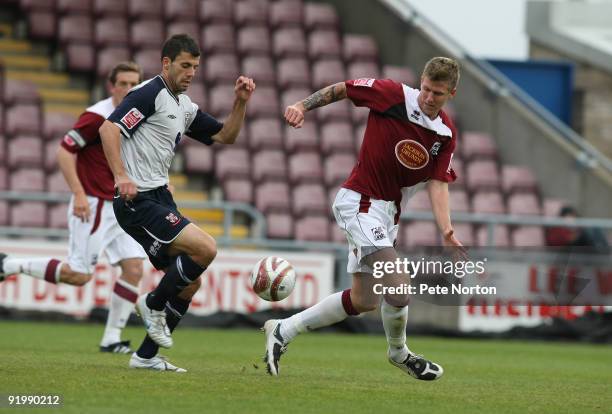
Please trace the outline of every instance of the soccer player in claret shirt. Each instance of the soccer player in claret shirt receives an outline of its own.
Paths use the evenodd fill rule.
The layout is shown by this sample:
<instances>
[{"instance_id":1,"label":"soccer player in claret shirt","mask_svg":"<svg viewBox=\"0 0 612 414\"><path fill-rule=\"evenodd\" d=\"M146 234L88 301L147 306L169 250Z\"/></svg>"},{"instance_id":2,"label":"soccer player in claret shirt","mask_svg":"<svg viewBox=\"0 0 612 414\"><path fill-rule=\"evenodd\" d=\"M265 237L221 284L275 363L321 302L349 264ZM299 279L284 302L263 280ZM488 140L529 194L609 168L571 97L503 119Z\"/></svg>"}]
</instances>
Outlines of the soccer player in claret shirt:
<instances>
[{"instance_id":1,"label":"soccer player in claret shirt","mask_svg":"<svg viewBox=\"0 0 612 414\"><path fill-rule=\"evenodd\" d=\"M114 180L103 151L98 130L107 117L123 99L131 88L141 81L141 68L133 62L123 62L116 65L111 71L108 78L110 97L100 101L90 107L80 116L73 129L66 133L57 152L58 164L73 194L68 208L69 242L68 260L64 262L51 258L12 258L0 252L0 281L8 275L16 273L24 274L53 283L63 283L80 286L90 281L99 256L104 250L111 264L120 266L122 272L114 287L110 302L108 319L100 347L102 352L131 353L129 341L121 341L120 337L138 296L138 287L143 271L143 260L147 257L141 246L120 228L113 213Z\"/></svg>"},{"instance_id":2,"label":"soccer player in claret shirt","mask_svg":"<svg viewBox=\"0 0 612 414\"><path fill-rule=\"evenodd\" d=\"M266 321L263 329L266 337L266 352L264 358L269 373L275 376L279 374L279 360L288 345L298 334L340 322L349 316L375 310L380 301L382 320L388 344L388 361L406 373L420 380L435 380L442 376L443 370L441 366L412 352L406 345L406 327L408 315L408 295L386 294L381 298L373 292L373 284L382 282L385 287L395 287L409 282L409 276L397 270L377 279L372 276L375 262L395 262L398 256L394 247L397 234L401 203L405 201L421 187L426 185L434 215L445 244L461 256L466 255L462 245L454 236L449 211L448 183L456 179L451 163L457 137L454 125L442 109L445 103L455 95L459 74L459 64L450 58L436 57L427 62L421 77L421 89L417 90L392 80L359 79L342 82L324 88L285 109L284 117L292 127L301 128L307 111L348 98L356 105L370 108L365 135L357 163L339 191L333 205L333 212L338 224L346 234L349 245L348 272L353 274L352 288L332 295L313 306L286 319Z\"/></svg>"},{"instance_id":3,"label":"soccer player in claret shirt","mask_svg":"<svg viewBox=\"0 0 612 414\"><path fill-rule=\"evenodd\" d=\"M224 124L202 111L184 94L193 79L200 60L200 50L195 41L187 35L174 35L164 43L161 54L162 73L133 89L100 129L104 150L115 179L116 194L114 204L115 215L122 228L144 247L153 266L166 272L155 290L138 298L136 307L143 320L148 334L140 348L131 356L130 367L180 372L186 371L174 366L158 355L159 346L168 348L173 344L171 333L187 310L193 296L201 284L200 277L217 253L215 239L192 223L179 212L168 189L168 172L178 144L184 133L206 145L234 143L243 124L247 102L255 89L255 84L252 79L242 76L237 79L234 89L235 98L233 108Z\"/></svg>"}]
</instances>

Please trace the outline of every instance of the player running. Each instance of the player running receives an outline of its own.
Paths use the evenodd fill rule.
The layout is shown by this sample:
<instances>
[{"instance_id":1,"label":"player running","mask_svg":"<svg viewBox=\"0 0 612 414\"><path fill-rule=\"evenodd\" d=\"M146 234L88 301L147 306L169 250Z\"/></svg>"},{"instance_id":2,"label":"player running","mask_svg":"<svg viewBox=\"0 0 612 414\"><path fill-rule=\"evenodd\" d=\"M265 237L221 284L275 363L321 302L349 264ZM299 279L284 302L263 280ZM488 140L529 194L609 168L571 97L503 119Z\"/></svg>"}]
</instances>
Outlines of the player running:
<instances>
[{"instance_id":1,"label":"player running","mask_svg":"<svg viewBox=\"0 0 612 414\"><path fill-rule=\"evenodd\" d=\"M131 356L130 367L185 372L158 355L159 346L169 348L173 344L171 333L187 311L192 297L201 285L200 276L217 254L215 239L180 214L168 188L168 172L179 141L185 133L206 145L234 143L243 124L247 102L256 87L252 79L240 76L236 82L234 90L236 96L232 111L224 124L203 112L184 94L193 79L200 62L200 50L195 41L187 35L174 35L164 43L161 55L162 73L131 91L100 129L104 150L115 179L116 194L114 202L115 215L122 228L143 246L153 266L166 272L155 290L138 298L136 306L143 320L148 333L139 349Z\"/></svg>"},{"instance_id":2,"label":"player running","mask_svg":"<svg viewBox=\"0 0 612 414\"><path fill-rule=\"evenodd\" d=\"M441 366L414 353L406 346L406 329L408 314L408 295L384 295L382 299L373 292L373 285L380 281L373 278L373 263L378 262L395 262L398 256L394 247L400 214L400 202L405 201L422 186L426 185L435 218L445 244L464 254L462 244L455 238L450 220L448 184L457 178L450 164L458 135L449 116L441 110L445 103L455 95L459 76L459 64L450 58L436 57L427 62L421 77L421 89L417 90L392 80L360 79L342 82L323 88L305 99L286 108L284 116L288 124L298 129L304 124L307 111L347 98L356 105L370 108L364 139L357 163L335 198L333 210L338 225L345 231L349 245L348 272L353 274L352 288L329 296L317 304L286 319L267 321L263 327L266 338L266 351L264 359L269 373L274 376L279 375L279 360L288 345L298 334L340 322L349 316L374 310L380 302L382 320L388 344L388 361L416 379L435 380L442 376L443 370ZM396 286L409 283L409 274L390 273L384 276L383 283L387 286Z\"/></svg>"},{"instance_id":3,"label":"player running","mask_svg":"<svg viewBox=\"0 0 612 414\"><path fill-rule=\"evenodd\" d=\"M138 287L143 271L143 259L147 257L141 246L120 228L112 210L112 203L114 192L114 181L103 151L98 130L105 120L131 89L141 81L141 69L135 62L123 62L116 65L111 71L108 78L108 89L111 96L89 107L79 118L73 128L65 135L57 152L58 164L72 192L68 213L69 239L68 259L65 263L53 258L12 258L0 252L0 281L10 274L24 274L53 283L64 283L76 286L82 286L90 281L99 256L105 252L111 265L120 265L121 275L115 284L111 298L106 326L100 345L100 352L131 353L130 341L121 341L121 331L125 326L138 296Z\"/></svg>"}]
</instances>

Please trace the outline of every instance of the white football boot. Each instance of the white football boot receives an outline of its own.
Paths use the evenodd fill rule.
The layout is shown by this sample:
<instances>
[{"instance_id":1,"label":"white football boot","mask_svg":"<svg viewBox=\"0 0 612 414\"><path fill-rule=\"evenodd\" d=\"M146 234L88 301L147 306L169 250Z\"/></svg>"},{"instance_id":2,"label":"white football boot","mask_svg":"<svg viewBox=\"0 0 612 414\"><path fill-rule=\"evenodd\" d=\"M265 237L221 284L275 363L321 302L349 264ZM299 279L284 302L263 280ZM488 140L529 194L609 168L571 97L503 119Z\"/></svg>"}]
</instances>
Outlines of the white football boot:
<instances>
[{"instance_id":1,"label":"white football boot","mask_svg":"<svg viewBox=\"0 0 612 414\"><path fill-rule=\"evenodd\" d=\"M129 368L142 369L147 369L157 371L170 371L174 372L181 373L187 372L187 370L182 368L177 367L172 364L168 361L163 356L157 355L149 359L141 358L134 352L131 357L129 363Z\"/></svg>"},{"instance_id":2,"label":"white football boot","mask_svg":"<svg viewBox=\"0 0 612 414\"><path fill-rule=\"evenodd\" d=\"M143 320L147 332L150 338L161 347L170 348L173 344L173 342L170 331L166 323L166 314L164 310L160 311L151 309L147 306L146 301L147 293L139 297L136 303L135 308L138 314Z\"/></svg>"},{"instance_id":3,"label":"white football boot","mask_svg":"<svg viewBox=\"0 0 612 414\"><path fill-rule=\"evenodd\" d=\"M268 374L275 376L279 376L279 360L283 353L285 353L288 345L282 337L280 333L280 329L281 321L272 319L265 322L264 326L260 329L265 332L266 350L263 360L266 364Z\"/></svg>"}]
</instances>

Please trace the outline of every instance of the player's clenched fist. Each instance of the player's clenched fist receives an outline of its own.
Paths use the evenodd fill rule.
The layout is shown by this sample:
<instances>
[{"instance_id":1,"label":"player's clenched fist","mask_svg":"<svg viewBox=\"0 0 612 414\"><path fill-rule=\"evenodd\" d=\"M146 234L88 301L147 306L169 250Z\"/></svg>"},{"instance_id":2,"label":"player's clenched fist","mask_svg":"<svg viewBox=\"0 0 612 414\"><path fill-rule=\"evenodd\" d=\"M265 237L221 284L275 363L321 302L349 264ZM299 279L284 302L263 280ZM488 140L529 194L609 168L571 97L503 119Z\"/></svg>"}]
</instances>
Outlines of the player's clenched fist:
<instances>
[{"instance_id":1,"label":"player's clenched fist","mask_svg":"<svg viewBox=\"0 0 612 414\"><path fill-rule=\"evenodd\" d=\"M304 122L304 114L305 110L301 102L288 106L285 111L284 116L288 124L295 128L301 128Z\"/></svg>"},{"instance_id":2,"label":"player's clenched fist","mask_svg":"<svg viewBox=\"0 0 612 414\"><path fill-rule=\"evenodd\" d=\"M249 78L244 76L240 76L237 80L235 86L235 93L237 98L245 102L249 99L256 87L256 85L252 78Z\"/></svg>"}]
</instances>

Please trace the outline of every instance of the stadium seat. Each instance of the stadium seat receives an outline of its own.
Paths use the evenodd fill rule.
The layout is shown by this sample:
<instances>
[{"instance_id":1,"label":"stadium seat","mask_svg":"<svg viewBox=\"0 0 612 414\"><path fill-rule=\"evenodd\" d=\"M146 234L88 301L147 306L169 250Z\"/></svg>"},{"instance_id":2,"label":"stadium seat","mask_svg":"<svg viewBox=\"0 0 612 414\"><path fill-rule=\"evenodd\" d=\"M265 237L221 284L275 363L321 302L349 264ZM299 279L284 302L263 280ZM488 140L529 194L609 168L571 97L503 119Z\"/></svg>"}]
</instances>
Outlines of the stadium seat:
<instances>
[{"instance_id":1,"label":"stadium seat","mask_svg":"<svg viewBox=\"0 0 612 414\"><path fill-rule=\"evenodd\" d=\"M243 55L269 55L271 52L271 46L269 30L267 26L248 26L238 30L238 52Z\"/></svg>"},{"instance_id":2,"label":"stadium seat","mask_svg":"<svg viewBox=\"0 0 612 414\"><path fill-rule=\"evenodd\" d=\"M506 210L503 198L500 192L494 191L481 191L483 192L478 192L473 195L472 199L473 213L496 214L505 214Z\"/></svg>"},{"instance_id":3,"label":"stadium seat","mask_svg":"<svg viewBox=\"0 0 612 414\"><path fill-rule=\"evenodd\" d=\"M233 26L229 23L224 23L220 24L215 24L205 25L202 31L202 36L200 44L206 54L228 53L233 54L236 50L236 40Z\"/></svg>"},{"instance_id":4,"label":"stadium seat","mask_svg":"<svg viewBox=\"0 0 612 414\"><path fill-rule=\"evenodd\" d=\"M344 66L340 60L336 59L324 60L318 61L313 65L312 72L312 78L313 88L317 90L329 85L346 80L346 75Z\"/></svg>"},{"instance_id":5,"label":"stadium seat","mask_svg":"<svg viewBox=\"0 0 612 414\"><path fill-rule=\"evenodd\" d=\"M57 34L56 28L57 22L57 17L54 12L44 11L35 11L27 13L28 29L29 38L50 41L54 40Z\"/></svg>"},{"instance_id":6,"label":"stadium seat","mask_svg":"<svg viewBox=\"0 0 612 414\"><path fill-rule=\"evenodd\" d=\"M401 235L398 240L401 246L408 249L418 247L430 247L439 245L438 230L435 223L430 221L414 221L400 226Z\"/></svg>"},{"instance_id":7,"label":"stadium seat","mask_svg":"<svg viewBox=\"0 0 612 414\"><path fill-rule=\"evenodd\" d=\"M468 247L473 246L476 244L474 233L473 225L470 223L454 223L453 227L456 237L463 245Z\"/></svg>"},{"instance_id":8,"label":"stadium seat","mask_svg":"<svg viewBox=\"0 0 612 414\"><path fill-rule=\"evenodd\" d=\"M208 112L214 116L220 118L228 115L232 109L235 97L233 89L230 85L226 84L212 88L209 93L209 97Z\"/></svg>"},{"instance_id":9,"label":"stadium seat","mask_svg":"<svg viewBox=\"0 0 612 414\"><path fill-rule=\"evenodd\" d=\"M115 46L124 47L128 45L129 37L129 33L127 21L125 18L119 17L112 17L95 20L94 41L97 47Z\"/></svg>"},{"instance_id":10,"label":"stadium seat","mask_svg":"<svg viewBox=\"0 0 612 414\"><path fill-rule=\"evenodd\" d=\"M69 44L64 49L64 53L66 57L67 66L70 71L91 73L95 69L96 57L94 47L90 44Z\"/></svg>"},{"instance_id":11,"label":"stadium seat","mask_svg":"<svg viewBox=\"0 0 612 414\"><path fill-rule=\"evenodd\" d=\"M457 153L454 153L451 163L451 168L454 170L457 177L455 181L451 185L455 188L461 187L465 187L466 177L465 169L463 160L459 156Z\"/></svg>"},{"instance_id":12,"label":"stadium seat","mask_svg":"<svg viewBox=\"0 0 612 414\"><path fill-rule=\"evenodd\" d=\"M289 156L288 160L289 178L291 184L312 183L321 183L323 178L323 169L321 161L321 155L317 152L301 152L301 151Z\"/></svg>"},{"instance_id":13,"label":"stadium seat","mask_svg":"<svg viewBox=\"0 0 612 414\"><path fill-rule=\"evenodd\" d=\"M47 226L47 210L45 202L29 201L24 202L18 202L13 204L10 209L10 225L14 227L36 227L41 228Z\"/></svg>"},{"instance_id":14,"label":"stadium seat","mask_svg":"<svg viewBox=\"0 0 612 414\"><path fill-rule=\"evenodd\" d=\"M339 18L334 7L330 4L306 2L304 6L304 25L308 31L319 30L339 30Z\"/></svg>"},{"instance_id":15,"label":"stadium seat","mask_svg":"<svg viewBox=\"0 0 612 414\"><path fill-rule=\"evenodd\" d=\"M17 136L10 140L8 144L8 154L7 165L12 169L24 167L35 167L40 166L43 162L43 142L38 136Z\"/></svg>"},{"instance_id":16,"label":"stadium seat","mask_svg":"<svg viewBox=\"0 0 612 414\"><path fill-rule=\"evenodd\" d=\"M356 159L354 155L346 153L342 153L338 154L333 154L327 157L324 162L324 182L326 186L331 187L338 185L345 181L349 176L356 162Z\"/></svg>"},{"instance_id":17,"label":"stadium seat","mask_svg":"<svg viewBox=\"0 0 612 414\"><path fill-rule=\"evenodd\" d=\"M0 200L0 226L7 226L9 223L9 206L7 201L5 200Z\"/></svg>"},{"instance_id":18,"label":"stadium seat","mask_svg":"<svg viewBox=\"0 0 612 414\"><path fill-rule=\"evenodd\" d=\"M193 103L196 103L202 111L206 112L207 104L208 101L206 97L206 92L204 86L200 82L195 82L190 85L188 91L188 95Z\"/></svg>"},{"instance_id":19,"label":"stadium seat","mask_svg":"<svg viewBox=\"0 0 612 414\"><path fill-rule=\"evenodd\" d=\"M473 192L483 190L498 190L500 187L500 179L497 168L496 162L489 160L481 160L472 162L467 165L466 174L466 184L469 192Z\"/></svg>"},{"instance_id":20,"label":"stadium seat","mask_svg":"<svg viewBox=\"0 0 612 414\"><path fill-rule=\"evenodd\" d=\"M359 153L361 148L361 145L365 136L365 132L367 124L368 123L364 123L356 125L354 129L355 133L354 132L356 151L357 149L357 153Z\"/></svg>"},{"instance_id":21,"label":"stadium seat","mask_svg":"<svg viewBox=\"0 0 612 414\"><path fill-rule=\"evenodd\" d=\"M515 247L541 247L545 246L545 241L544 232L542 228L537 226L522 226L517 228L512 232L511 237L512 245Z\"/></svg>"},{"instance_id":22,"label":"stadium seat","mask_svg":"<svg viewBox=\"0 0 612 414\"><path fill-rule=\"evenodd\" d=\"M374 39L370 35L352 34L345 34L343 38L343 44L342 46L344 59L348 62L352 62L363 61L376 63L378 60L378 48Z\"/></svg>"},{"instance_id":23,"label":"stadium seat","mask_svg":"<svg viewBox=\"0 0 612 414\"><path fill-rule=\"evenodd\" d=\"M281 93L281 104L283 114L286 107L304 99L313 93L310 89L301 87L302 88L292 88L285 91Z\"/></svg>"},{"instance_id":24,"label":"stadium seat","mask_svg":"<svg viewBox=\"0 0 612 414\"><path fill-rule=\"evenodd\" d=\"M301 58L305 58L307 54L307 47L306 38L303 30L300 28L293 27L295 28L283 28L275 30L273 34L273 53L278 58L294 57Z\"/></svg>"},{"instance_id":25,"label":"stadium seat","mask_svg":"<svg viewBox=\"0 0 612 414\"><path fill-rule=\"evenodd\" d=\"M335 30L318 30L311 33L308 37L308 53L311 60L330 59L339 59L342 57L341 52L341 43L338 34Z\"/></svg>"},{"instance_id":26,"label":"stadium seat","mask_svg":"<svg viewBox=\"0 0 612 414\"><path fill-rule=\"evenodd\" d=\"M18 2L21 10L27 12L25 13L30 13L36 11L54 11L56 6L55 0L19 0Z\"/></svg>"},{"instance_id":27,"label":"stadium seat","mask_svg":"<svg viewBox=\"0 0 612 414\"><path fill-rule=\"evenodd\" d=\"M164 14L164 0L128 0L128 13L131 19L135 20L144 19L162 19Z\"/></svg>"},{"instance_id":28,"label":"stadium seat","mask_svg":"<svg viewBox=\"0 0 612 414\"><path fill-rule=\"evenodd\" d=\"M127 13L127 2L124 0L94 0L93 7L93 11L94 15L99 16L119 16L124 17Z\"/></svg>"},{"instance_id":29,"label":"stadium seat","mask_svg":"<svg viewBox=\"0 0 612 414\"><path fill-rule=\"evenodd\" d=\"M279 150L263 150L254 155L253 160L252 177L256 182L276 180L277 181L287 181L287 174L286 157L284 152Z\"/></svg>"},{"instance_id":30,"label":"stadium seat","mask_svg":"<svg viewBox=\"0 0 612 414\"><path fill-rule=\"evenodd\" d=\"M330 206L330 214L332 218L333 216L333 211L331 211L331 207L332 207L335 201L337 195L341 187L341 184L337 184L329 187L327 193L328 206Z\"/></svg>"},{"instance_id":31,"label":"stadium seat","mask_svg":"<svg viewBox=\"0 0 612 414\"><path fill-rule=\"evenodd\" d=\"M533 194L529 193L517 193L510 196L507 201L508 209L508 213L514 215L541 215L541 210L537 196Z\"/></svg>"},{"instance_id":32,"label":"stadium seat","mask_svg":"<svg viewBox=\"0 0 612 414\"><path fill-rule=\"evenodd\" d=\"M166 29L167 37L178 34L186 34L193 38L194 40L198 41L200 34L200 28L197 22L192 20L180 20L167 24Z\"/></svg>"},{"instance_id":33,"label":"stadium seat","mask_svg":"<svg viewBox=\"0 0 612 414\"><path fill-rule=\"evenodd\" d=\"M213 171L213 157L212 150L209 146L201 145L185 145L182 149L184 156L185 163L184 168L186 173L209 173Z\"/></svg>"},{"instance_id":34,"label":"stadium seat","mask_svg":"<svg viewBox=\"0 0 612 414\"><path fill-rule=\"evenodd\" d=\"M130 23L130 44L133 50L139 50L145 48L159 48L165 42L165 26L162 20L156 19L148 19L144 20L140 20Z\"/></svg>"},{"instance_id":35,"label":"stadium seat","mask_svg":"<svg viewBox=\"0 0 612 414\"><path fill-rule=\"evenodd\" d=\"M97 77L102 79L106 78L114 66L119 62L128 60L131 56L131 55L128 49L124 47L119 47L113 46L98 51L97 56L96 73Z\"/></svg>"},{"instance_id":36,"label":"stadium seat","mask_svg":"<svg viewBox=\"0 0 612 414\"><path fill-rule=\"evenodd\" d=\"M410 68L403 66L387 65L383 65L382 78L387 79L391 79L397 82L405 84L414 88L419 86L417 76Z\"/></svg>"},{"instance_id":37,"label":"stadium seat","mask_svg":"<svg viewBox=\"0 0 612 414\"><path fill-rule=\"evenodd\" d=\"M222 186L224 194L224 200L235 202L239 202L249 204L253 204L253 185L250 179L229 179L222 182Z\"/></svg>"},{"instance_id":38,"label":"stadium seat","mask_svg":"<svg viewBox=\"0 0 612 414\"><path fill-rule=\"evenodd\" d=\"M50 140L45 143L44 162L44 169L49 172L55 171L58 167L57 156L57 151L60 145L60 140Z\"/></svg>"},{"instance_id":39,"label":"stadium seat","mask_svg":"<svg viewBox=\"0 0 612 414\"><path fill-rule=\"evenodd\" d=\"M480 159L489 160L487 159L498 160L498 155L496 145L491 136L485 133L471 131L467 131L462 134L460 143L463 158L469 162L473 160Z\"/></svg>"},{"instance_id":40,"label":"stadium seat","mask_svg":"<svg viewBox=\"0 0 612 414\"><path fill-rule=\"evenodd\" d=\"M247 116L251 119L262 117L268 117L279 116L279 104L276 89L277 88L261 86L263 87L257 87L257 92L250 99L249 105L247 105Z\"/></svg>"},{"instance_id":41,"label":"stadium seat","mask_svg":"<svg viewBox=\"0 0 612 414\"><path fill-rule=\"evenodd\" d=\"M241 0L234 3L234 21L238 26L257 25L268 25L268 9L269 5L267 0Z\"/></svg>"},{"instance_id":42,"label":"stadium seat","mask_svg":"<svg viewBox=\"0 0 612 414\"><path fill-rule=\"evenodd\" d=\"M558 217L560 213L562 207L569 204L566 200L557 199L549 198L545 198L543 201L543 212L544 216L549 217Z\"/></svg>"},{"instance_id":43,"label":"stadium seat","mask_svg":"<svg viewBox=\"0 0 612 414\"><path fill-rule=\"evenodd\" d=\"M292 190L293 211L294 217L302 217L312 215L328 215L330 207L327 203L327 199L324 187L319 184L305 184L296 186Z\"/></svg>"},{"instance_id":44,"label":"stadium seat","mask_svg":"<svg viewBox=\"0 0 612 414\"><path fill-rule=\"evenodd\" d=\"M255 81L257 86L258 92L260 91L259 87L274 86L276 81L276 76L272 59L268 56L250 56L244 58L242 61L242 69L241 74L253 78Z\"/></svg>"},{"instance_id":45,"label":"stadium seat","mask_svg":"<svg viewBox=\"0 0 612 414\"><path fill-rule=\"evenodd\" d=\"M536 179L530 168L525 166L503 165L501 170L502 186L503 191L508 195L515 192L526 192L537 193L538 187Z\"/></svg>"},{"instance_id":46,"label":"stadium seat","mask_svg":"<svg viewBox=\"0 0 612 414\"><path fill-rule=\"evenodd\" d=\"M94 27L91 17L84 15L68 15L60 18L58 25L59 41L64 44L74 42L79 42L85 44L92 44L94 33L93 29ZM79 3L88 3L84 1L79 1Z\"/></svg>"},{"instance_id":47,"label":"stadium seat","mask_svg":"<svg viewBox=\"0 0 612 414\"><path fill-rule=\"evenodd\" d=\"M249 122L247 126L249 130L250 140L250 149L255 152L265 149L283 150L283 140L281 123L278 117L271 117L269 118L259 118Z\"/></svg>"},{"instance_id":48,"label":"stadium seat","mask_svg":"<svg viewBox=\"0 0 612 414\"><path fill-rule=\"evenodd\" d=\"M233 21L233 10L234 0L201 0L199 7L199 21L205 25L213 23L218 23L231 24Z\"/></svg>"},{"instance_id":49,"label":"stadium seat","mask_svg":"<svg viewBox=\"0 0 612 414\"><path fill-rule=\"evenodd\" d=\"M330 240L330 224L328 218L325 216L315 217L309 216L311 217L305 217L295 221L295 239L299 241L320 241L325 242Z\"/></svg>"},{"instance_id":50,"label":"stadium seat","mask_svg":"<svg viewBox=\"0 0 612 414\"><path fill-rule=\"evenodd\" d=\"M29 134L40 135L41 118L40 113L40 109L38 105L16 105L5 110L5 133L9 136L14 136L18 134Z\"/></svg>"},{"instance_id":51,"label":"stadium seat","mask_svg":"<svg viewBox=\"0 0 612 414\"><path fill-rule=\"evenodd\" d=\"M471 210L470 204L467 192L461 189L457 189L449 192L449 202L451 211L458 212L464 212L469 213Z\"/></svg>"},{"instance_id":52,"label":"stadium seat","mask_svg":"<svg viewBox=\"0 0 612 414\"><path fill-rule=\"evenodd\" d=\"M0 165L0 190L5 191L8 187L7 179L8 174L6 169L1 163Z\"/></svg>"},{"instance_id":53,"label":"stadium seat","mask_svg":"<svg viewBox=\"0 0 612 414\"><path fill-rule=\"evenodd\" d=\"M351 121L351 103L347 99L335 102L333 105L328 105L318 108L316 111L317 120L321 123L337 121Z\"/></svg>"},{"instance_id":54,"label":"stadium seat","mask_svg":"<svg viewBox=\"0 0 612 414\"><path fill-rule=\"evenodd\" d=\"M294 233L293 229L294 225L293 218L290 214L284 213L270 213L266 215L267 233L268 238L284 239L289 239L293 238Z\"/></svg>"},{"instance_id":55,"label":"stadium seat","mask_svg":"<svg viewBox=\"0 0 612 414\"><path fill-rule=\"evenodd\" d=\"M47 191L51 193L71 193L71 190L66 181L64 177L62 172L59 170L47 176L47 180L46 185Z\"/></svg>"},{"instance_id":56,"label":"stadium seat","mask_svg":"<svg viewBox=\"0 0 612 414\"><path fill-rule=\"evenodd\" d=\"M48 208L49 216L49 227L53 228L64 229L68 229L68 211L69 205L66 203L60 203L58 204L52 205Z\"/></svg>"},{"instance_id":57,"label":"stadium seat","mask_svg":"<svg viewBox=\"0 0 612 414\"><path fill-rule=\"evenodd\" d=\"M492 247L498 247L505 248L510 246L509 233L508 226L499 224L494 226L493 240ZM477 232L476 243L477 247L484 247L489 246L488 239L488 225L481 225Z\"/></svg>"},{"instance_id":58,"label":"stadium seat","mask_svg":"<svg viewBox=\"0 0 612 414\"><path fill-rule=\"evenodd\" d=\"M198 17L198 0L165 0L164 3L165 8L164 13L166 21L195 21ZM183 32L175 32L179 34Z\"/></svg>"},{"instance_id":59,"label":"stadium seat","mask_svg":"<svg viewBox=\"0 0 612 414\"><path fill-rule=\"evenodd\" d=\"M277 70L276 77L279 87L283 90L291 88L302 87L310 89L311 85L311 79L309 66L305 58L289 58L280 60L277 65Z\"/></svg>"},{"instance_id":60,"label":"stadium seat","mask_svg":"<svg viewBox=\"0 0 612 414\"><path fill-rule=\"evenodd\" d=\"M280 0L270 4L269 17L270 24L273 28L286 27L302 26L304 21L304 14L303 3L299 0Z\"/></svg>"},{"instance_id":61,"label":"stadium seat","mask_svg":"<svg viewBox=\"0 0 612 414\"><path fill-rule=\"evenodd\" d=\"M56 0L57 7L56 5L57 12L61 15L67 14L74 15L89 15L92 11L92 0Z\"/></svg>"},{"instance_id":62,"label":"stadium seat","mask_svg":"<svg viewBox=\"0 0 612 414\"><path fill-rule=\"evenodd\" d=\"M291 153L299 151L319 151L319 139L316 126L314 122L305 122L302 127L297 129L287 125L285 127L285 146L288 152Z\"/></svg>"},{"instance_id":63,"label":"stadium seat","mask_svg":"<svg viewBox=\"0 0 612 414\"><path fill-rule=\"evenodd\" d=\"M267 182L259 185L255 188L255 205L258 210L265 214L269 212L289 213L291 206L288 184L284 182Z\"/></svg>"},{"instance_id":64,"label":"stadium seat","mask_svg":"<svg viewBox=\"0 0 612 414\"><path fill-rule=\"evenodd\" d=\"M43 115L42 137L46 140L54 140L57 146L63 137L74 125L77 119L77 117L71 114L60 112L54 112L46 111Z\"/></svg>"},{"instance_id":65,"label":"stadium seat","mask_svg":"<svg viewBox=\"0 0 612 414\"><path fill-rule=\"evenodd\" d=\"M218 180L222 181L233 178L250 178L250 162L248 150L241 148L236 148L228 147L217 151L215 155L215 174Z\"/></svg>"},{"instance_id":66,"label":"stadium seat","mask_svg":"<svg viewBox=\"0 0 612 414\"><path fill-rule=\"evenodd\" d=\"M6 140L4 136L0 134L0 166L4 167L6 164L6 150L7 152L6 145ZM0 106L0 110L2 109Z\"/></svg>"},{"instance_id":67,"label":"stadium seat","mask_svg":"<svg viewBox=\"0 0 612 414\"><path fill-rule=\"evenodd\" d=\"M354 154L355 150L353 136L353 130L350 123L343 121L337 121L333 122L328 122L321 127L321 151L325 156L336 153L347 153Z\"/></svg>"},{"instance_id":68,"label":"stadium seat","mask_svg":"<svg viewBox=\"0 0 612 414\"><path fill-rule=\"evenodd\" d=\"M236 55L224 53L225 54L217 54L209 56L205 61L205 80L207 84L212 85L223 83L229 83L234 84L239 75L239 67Z\"/></svg>"},{"instance_id":69,"label":"stadium seat","mask_svg":"<svg viewBox=\"0 0 612 414\"><path fill-rule=\"evenodd\" d=\"M33 82L8 79L4 79L3 95L2 99L5 106L10 106L18 104L32 104L39 105L40 99L37 86Z\"/></svg>"},{"instance_id":70,"label":"stadium seat","mask_svg":"<svg viewBox=\"0 0 612 414\"><path fill-rule=\"evenodd\" d=\"M45 191L45 176L42 169L34 168L21 168L21 169L13 171L9 178L9 189L15 191Z\"/></svg>"},{"instance_id":71,"label":"stadium seat","mask_svg":"<svg viewBox=\"0 0 612 414\"><path fill-rule=\"evenodd\" d=\"M153 77L160 73L161 69L160 49L142 49L135 53L134 58L135 62L139 64L143 72L144 79L148 79Z\"/></svg>"},{"instance_id":72,"label":"stadium seat","mask_svg":"<svg viewBox=\"0 0 612 414\"><path fill-rule=\"evenodd\" d=\"M373 62L354 62L349 64L347 70L347 75L348 79L370 78L374 78L376 79L380 78L380 72L377 63Z\"/></svg>"},{"instance_id":73,"label":"stadium seat","mask_svg":"<svg viewBox=\"0 0 612 414\"><path fill-rule=\"evenodd\" d=\"M406 211L432 211L431 203L429 199L429 196L427 191L423 189L418 191L411 196L406 205ZM453 207L451 204L451 211L453 211Z\"/></svg>"},{"instance_id":74,"label":"stadium seat","mask_svg":"<svg viewBox=\"0 0 612 414\"><path fill-rule=\"evenodd\" d=\"M344 231L337 223L334 219L330 222L331 240L332 242L339 243L346 243L347 241L346 233Z\"/></svg>"}]
</instances>

